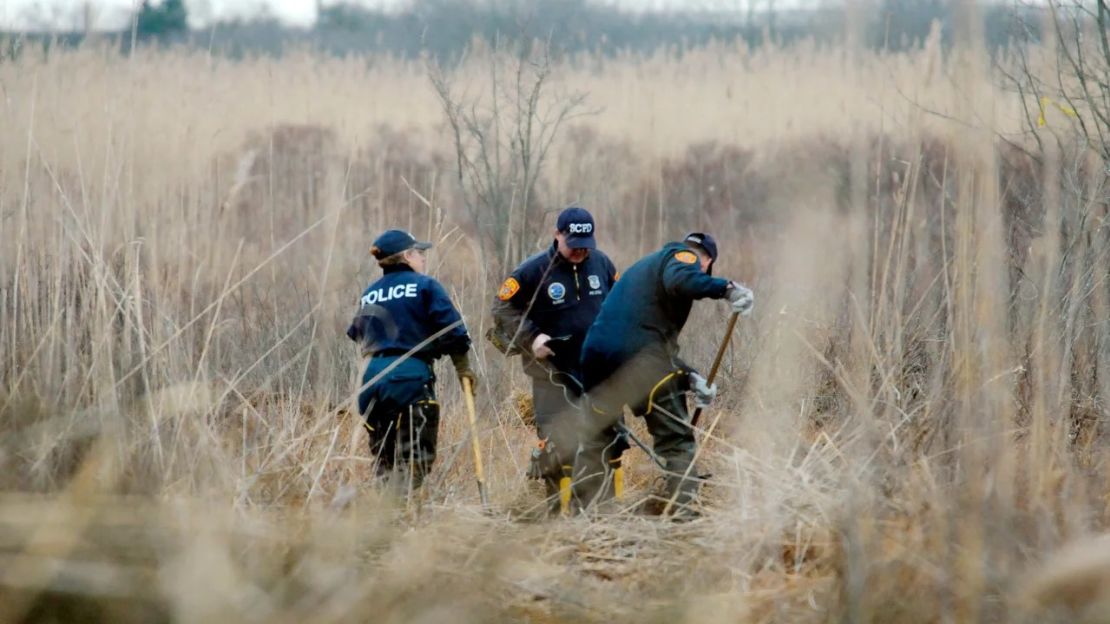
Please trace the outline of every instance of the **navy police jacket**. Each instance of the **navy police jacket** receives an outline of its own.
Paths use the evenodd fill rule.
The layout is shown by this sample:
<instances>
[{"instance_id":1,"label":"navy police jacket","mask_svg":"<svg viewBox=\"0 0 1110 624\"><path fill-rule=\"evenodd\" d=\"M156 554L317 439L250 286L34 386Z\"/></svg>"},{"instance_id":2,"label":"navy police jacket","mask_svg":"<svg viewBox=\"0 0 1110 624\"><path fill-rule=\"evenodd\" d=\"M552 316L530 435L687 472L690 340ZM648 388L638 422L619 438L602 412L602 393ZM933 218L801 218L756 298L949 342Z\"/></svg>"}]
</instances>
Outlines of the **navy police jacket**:
<instances>
[{"instance_id":1,"label":"navy police jacket","mask_svg":"<svg viewBox=\"0 0 1110 624\"><path fill-rule=\"evenodd\" d=\"M696 254L681 242L671 242L633 264L622 276L604 303L585 340L582 352L583 381L587 390L601 382L643 349L654 346L673 359L677 359L678 347L677 339L688 318L694 300L706 298L717 299L724 298L729 284L727 280L710 276L702 271Z\"/></svg>"},{"instance_id":2,"label":"navy police jacket","mask_svg":"<svg viewBox=\"0 0 1110 624\"><path fill-rule=\"evenodd\" d=\"M471 342L460 315L442 285L432 277L418 273L405 264L384 267L382 277L367 288L360 299L360 309L347 331L348 337L361 344L363 355L402 355L448 325L458 322L456 326L418 351L415 356L429 362L442 355L466 353Z\"/></svg>"},{"instance_id":3,"label":"navy police jacket","mask_svg":"<svg viewBox=\"0 0 1110 624\"><path fill-rule=\"evenodd\" d=\"M550 362L557 370L578 376L581 346L588 330L617 279L617 271L611 260L599 250L593 249L584 261L578 264L569 263L559 252L554 242L548 249L530 257L520 264L502 284L493 308L494 319L503 335L516 338L511 345L530 355L532 342L541 332L555 339L549 346L555 353ZM524 357L524 369L532 376L546 378L546 373L535 365L531 357Z\"/></svg>"}]
</instances>

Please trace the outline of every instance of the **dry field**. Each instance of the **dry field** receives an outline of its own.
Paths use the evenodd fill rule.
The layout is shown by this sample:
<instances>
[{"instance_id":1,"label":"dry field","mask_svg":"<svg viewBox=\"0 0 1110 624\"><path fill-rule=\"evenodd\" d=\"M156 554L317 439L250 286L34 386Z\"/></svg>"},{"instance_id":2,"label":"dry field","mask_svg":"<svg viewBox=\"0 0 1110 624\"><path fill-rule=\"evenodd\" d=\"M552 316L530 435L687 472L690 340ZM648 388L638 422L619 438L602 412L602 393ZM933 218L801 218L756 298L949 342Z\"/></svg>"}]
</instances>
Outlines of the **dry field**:
<instances>
[{"instance_id":1,"label":"dry field","mask_svg":"<svg viewBox=\"0 0 1110 624\"><path fill-rule=\"evenodd\" d=\"M329 59L309 53L234 62L196 52L150 51L127 58L97 46L0 62L0 621L743 622L906 621L1106 621L1110 616L1110 545L1098 538L1110 518L1106 421L1110 391L1110 240L1103 164L1086 152L1054 152L1040 164L1016 148L1034 146L1020 103L979 55L940 51L934 43L898 56L808 45L753 50L722 45L649 57L563 59L554 67L553 92L585 91L592 114L571 121L553 147L536 199L548 214L575 200L595 212L601 242L620 267L695 226L717 232L724 253L720 273L751 283L757 294L756 314L741 323L723 369L721 398L703 417L701 460L713 474L703 519L679 526L629 511L538 523L531 512L540 499L522 478L532 440L516 399L528 386L518 368L478 340L479 420L495 511L481 514L469 459L462 399L449 368L441 369L441 454L425 492L407 505L387 498L371 485L366 440L351 409L359 363L343 332L359 292L376 274L366 247L380 229L401 225L437 242L430 269L456 297L474 337L483 335L502 268L478 251L472 219L459 207L449 135L423 64L384 58ZM707 368L726 324L723 306L700 303L683 339L688 361ZM632 501L653 491L656 474L641 452L629 451ZM479 55L452 74L459 84L479 89L486 75ZM1050 113L1040 133L1070 136L1067 115Z\"/></svg>"}]
</instances>

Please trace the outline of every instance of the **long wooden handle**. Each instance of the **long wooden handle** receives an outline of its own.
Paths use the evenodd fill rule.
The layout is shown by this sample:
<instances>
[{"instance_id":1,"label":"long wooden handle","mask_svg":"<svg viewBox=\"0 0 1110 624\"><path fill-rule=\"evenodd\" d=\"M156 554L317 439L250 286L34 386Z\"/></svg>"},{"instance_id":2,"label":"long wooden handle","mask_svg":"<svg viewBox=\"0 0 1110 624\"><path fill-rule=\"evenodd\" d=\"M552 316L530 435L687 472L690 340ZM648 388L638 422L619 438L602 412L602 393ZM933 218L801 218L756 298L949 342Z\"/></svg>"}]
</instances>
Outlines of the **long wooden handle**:
<instances>
[{"instance_id":1,"label":"long wooden handle","mask_svg":"<svg viewBox=\"0 0 1110 624\"><path fill-rule=\"evenodd\" d=\"M462 381L469 422L476 475L482 508L489 509L489 501L485 482L482 458L476 419L476 412L474 404L473 389L469 378L464 377Z\"/></svg>"},{"instance_id":2,"label":"long wooden handle","mask_svg":"<svg viewBox=\"0 0 1110 624\"><path fill-rule=\"evenodd\" d=\"M733 312L729 319L726 331L719 348L707 378L707 384L712 385L719 370L739 316L739 312ZM698 407L695 411L692 417L691 424L696 427L702 412L704 408Z\"/></svg>"}]
</instances>

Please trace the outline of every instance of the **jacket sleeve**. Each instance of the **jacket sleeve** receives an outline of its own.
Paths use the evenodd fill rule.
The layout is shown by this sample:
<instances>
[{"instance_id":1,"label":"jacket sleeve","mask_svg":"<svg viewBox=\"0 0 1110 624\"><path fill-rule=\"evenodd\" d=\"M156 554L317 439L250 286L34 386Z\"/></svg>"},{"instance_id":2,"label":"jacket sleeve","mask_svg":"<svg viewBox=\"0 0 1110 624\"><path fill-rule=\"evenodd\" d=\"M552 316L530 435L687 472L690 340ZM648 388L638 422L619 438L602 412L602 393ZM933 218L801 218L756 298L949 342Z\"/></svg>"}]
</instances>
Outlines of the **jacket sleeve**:
<instances>
[{"instance_id":1,"label":"jacket sleeve","mask_svg":"<svg viewBox=\"0 0 1110 624\"><path fill-rule=\"evenodd\" d=\"M364 356L370 355L374 349L374 343L377 335L373 324L376 319L381 320L380 309L376 311L376 306L364 304L360 300L358 309L346 331L348 338L355 342Z\"/></svg>"},{"instance_id":2,"label":"jacket sleeve","mask_svg":"<svg viewBox=\"0 0 1110 624\"><path fill-rule=\"evenodd\" d=\"M612 289L619 277L619 273L611 259L606 256L607 272L608 288Z\"/></svg>"},{"instance_id":3,"label":"jacket sleeve","mask_svg":"<svg viewBox=\"0 0 1110 624\"><path fill-rule=\"evenodd\" d=\"M363 305L360 298L358 302L358 309L352 319L350 324L346 330L346 334L349 339L357 343L361 343L366 335L365 327L364 326L365 322L363 312Z\"/></svg>"},{"instance_id":4,"label":"jacket sleeve","mask_svg":"<svg viewBox=\"0 0 1110 624\"><path fill-rule=\"evenodd\" d=\"M360 317L356 316L352 321L346 330L346 334L349 339L353 341L358 342L362 340L363 332L360 323Z\"/></svg>"},{"instance_id":5,"label":"jacket sleeve","mask_svg":"<svg viewBox=\"0 0 1110 624\"><path fill-rule=\"evenodd\" d=\"M539 280L519 268L503 282L493 303L492 314L498 331L507 341L511 340L511 345L526 353L531 353L531 345L537 335L542 333L527 315Z\"/></svg>"},{"instance_id":6,"label":"jacket sleeve","mask_svg":"<svg viewBox=\"0 0 1110 624\"><path fill-rule=\"evenodd\" d=\"M455 355L466 353L469 349L471 341L461 315L452 302L444 287L437 281L433 279L428 279L426 288L423 289L430 328L433 332L439 331L448 326L458 322L456 326L435 341L435 350L436 355L446 354Z\"/></svg>"},{"instance_id":7,"label":"jacket sleeve","mask_svg":"<svg viewBox=\"0 0 1110 624\"><path fill-rule=\"evenodd\" d=\"M684 253L694 255L690 252L680 252L667 256L664 262L664 267L662 272L664 288L667 294L692 299L701 299L705 298L716 299L724 298L729 284L727 280L710 276L702 271L697 261L685 262L677 257Z\"/></svg>"}]
</instances>

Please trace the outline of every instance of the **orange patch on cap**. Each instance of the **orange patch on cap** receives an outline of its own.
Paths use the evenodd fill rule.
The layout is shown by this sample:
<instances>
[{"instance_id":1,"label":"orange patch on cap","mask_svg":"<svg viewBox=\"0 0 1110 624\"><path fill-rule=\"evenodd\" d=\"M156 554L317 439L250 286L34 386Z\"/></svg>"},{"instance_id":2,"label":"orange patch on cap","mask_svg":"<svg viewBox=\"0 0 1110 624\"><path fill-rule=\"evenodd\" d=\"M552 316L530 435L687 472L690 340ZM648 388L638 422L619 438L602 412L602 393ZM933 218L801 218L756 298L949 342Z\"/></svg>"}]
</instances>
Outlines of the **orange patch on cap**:
<instances>
[{"instance_id":1,"label":"orange patch on cap","mask_svg":"<svg viewBox=\"0 0 1110 624\"><path fill-rule=\"evenodd\" d=\"M506 301L512 298L520 289L520 284L514 277L508 277L500 288L498 294L499 300Z\"/></svg>"},{"instance_id":2,"label":"orange patch on cap","mask_svg":"<svg viewBox=\"0 0 1110 624\"><path fill-rule=\"evenodd\" d=\"M696 254L690 251L681 251L675 254L674 258L680 262L688 264L696 264L698 260Z\"/></svg>"}]
</instances>

